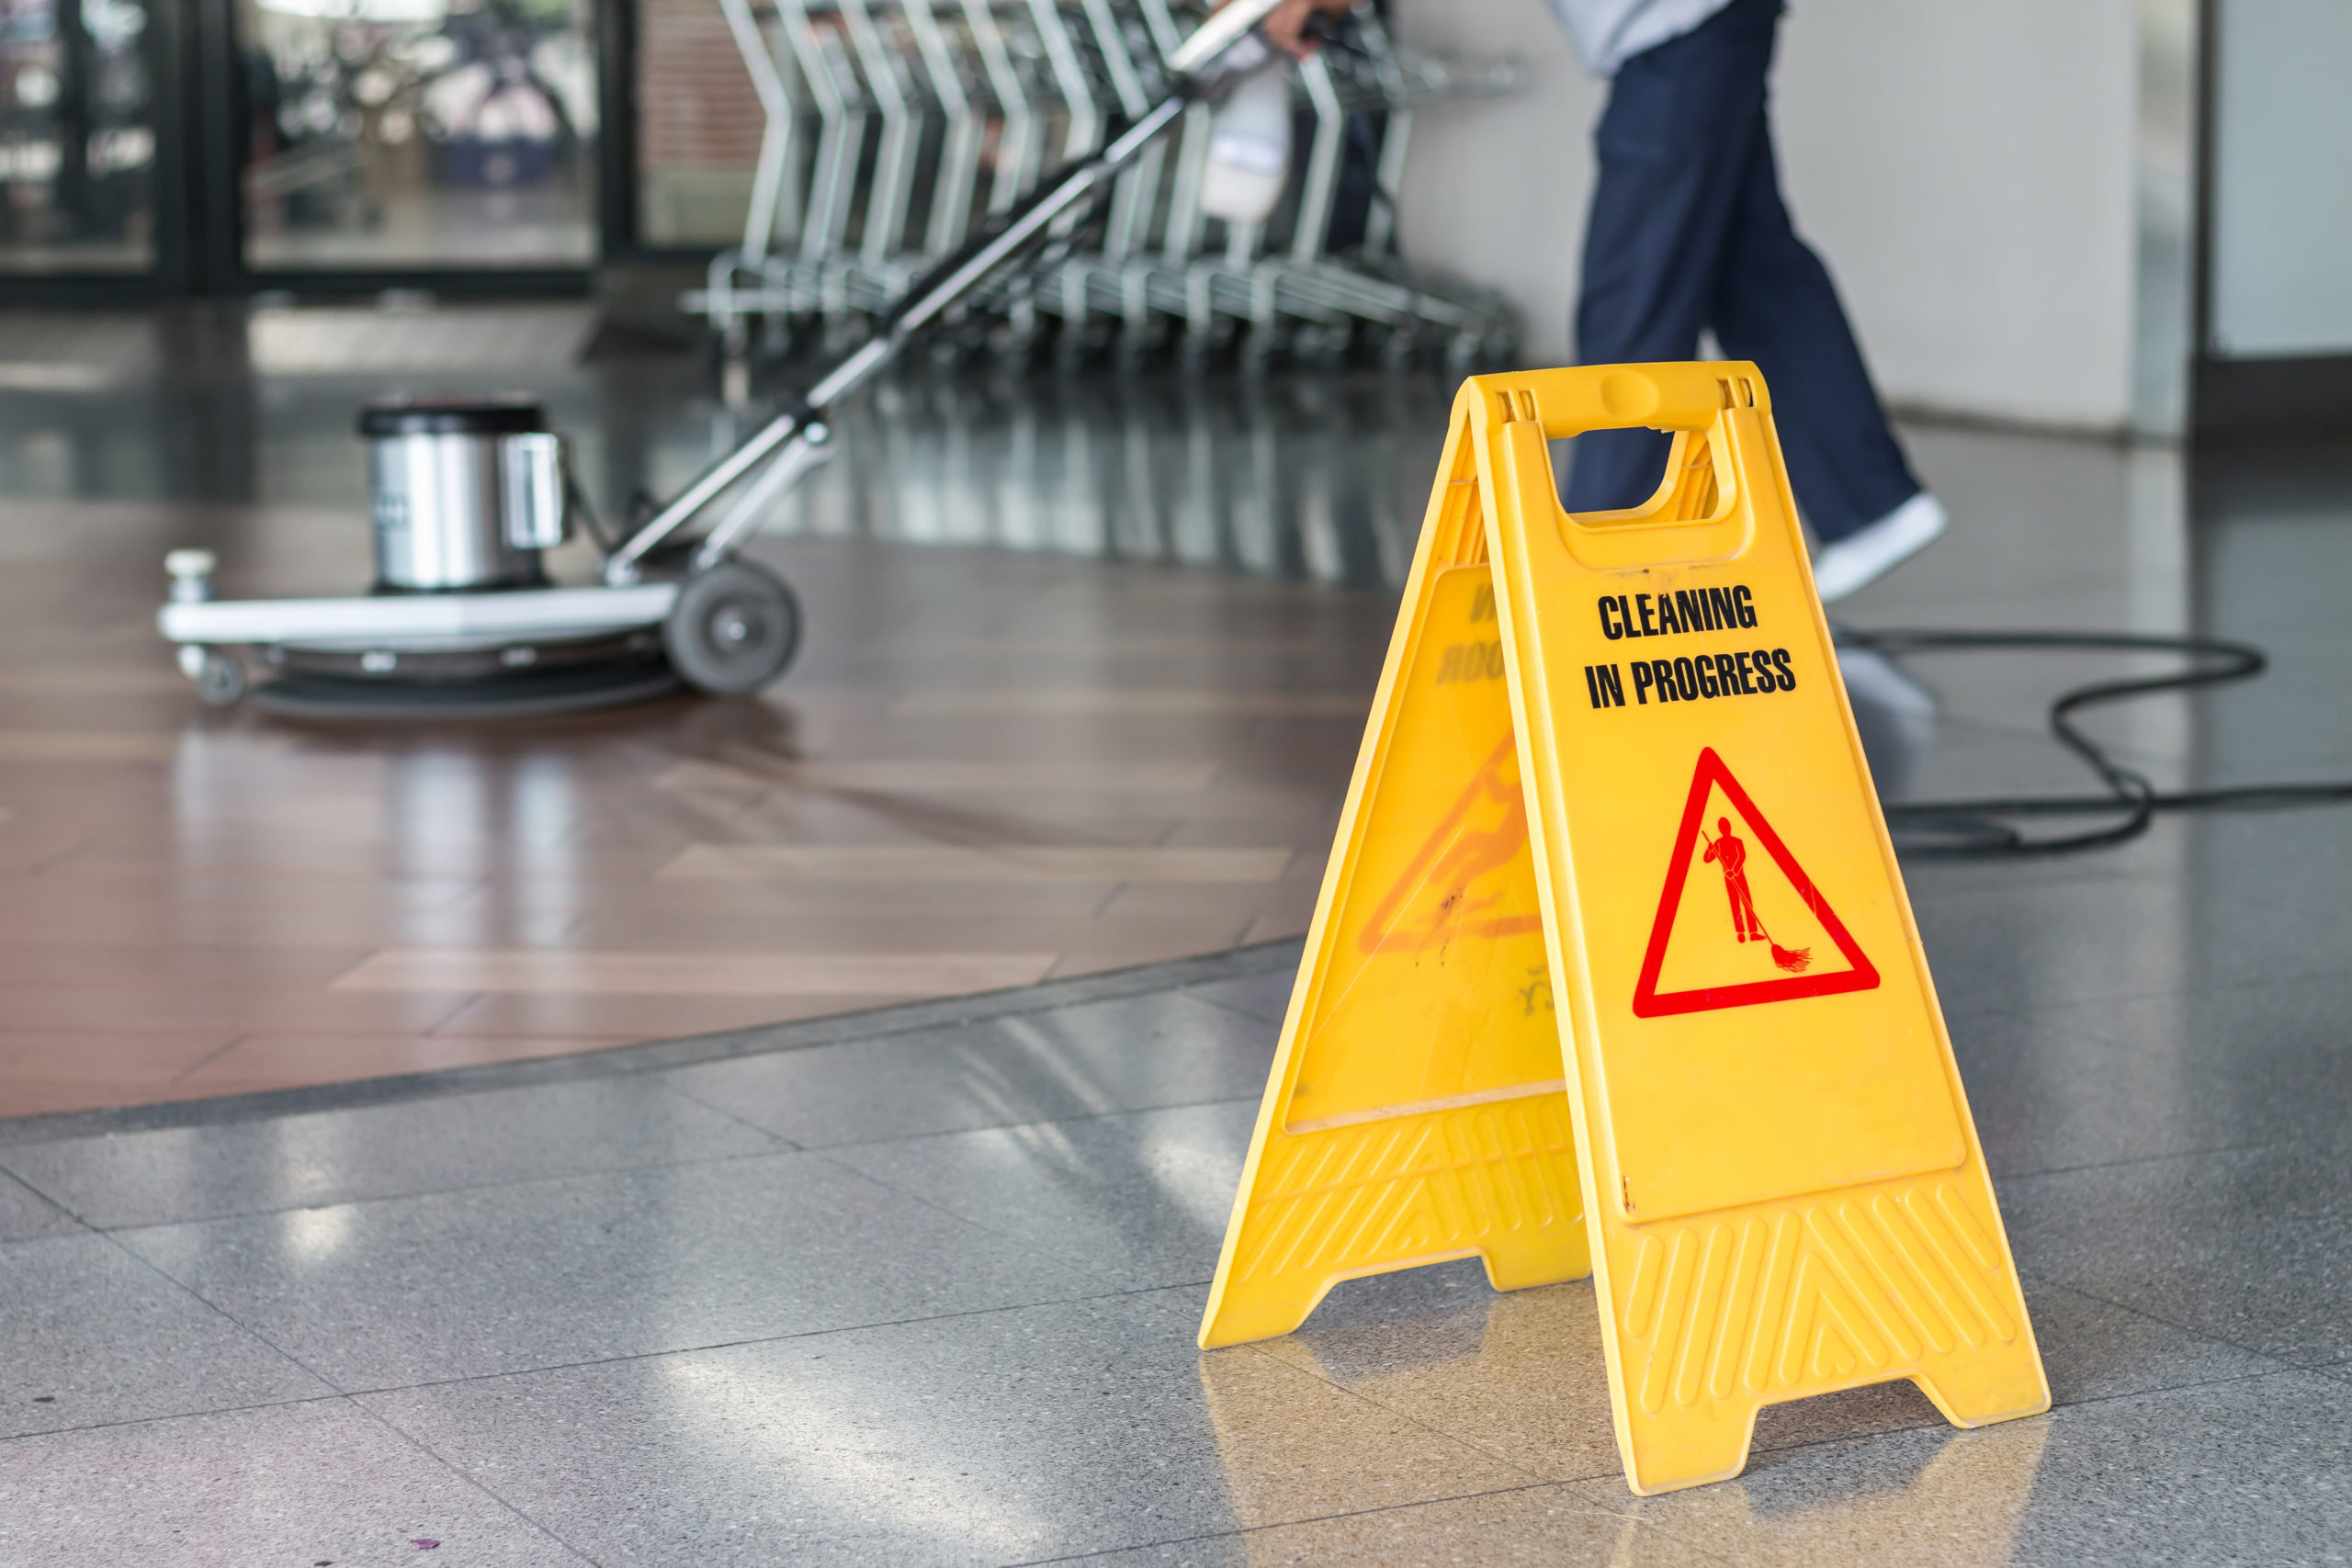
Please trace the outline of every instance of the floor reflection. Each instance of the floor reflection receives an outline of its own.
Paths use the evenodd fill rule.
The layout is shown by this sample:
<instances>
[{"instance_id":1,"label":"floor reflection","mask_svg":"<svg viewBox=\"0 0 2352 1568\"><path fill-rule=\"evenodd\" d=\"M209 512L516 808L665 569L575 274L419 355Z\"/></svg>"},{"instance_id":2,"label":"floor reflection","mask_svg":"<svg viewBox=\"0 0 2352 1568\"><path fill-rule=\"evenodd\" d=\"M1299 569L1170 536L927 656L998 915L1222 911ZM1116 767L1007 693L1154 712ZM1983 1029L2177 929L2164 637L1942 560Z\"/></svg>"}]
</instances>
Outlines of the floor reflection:
<instances>
[{"instance_id":1,"label":"floor reflection","mask_svg":"<svg viewBox=\"0 0 2352 1568\"><path fill-rule=\"evenodd\" d=\"M835 411L838 458L787 497L769 527L772 534L998 547L1122 560L1180 563L1313 582L1392 588L1403 581L1443 434L1453 383L1421 372L1249 375L944 368L915 365ZM71 334L0 317L0 354L92 361L91 376L72 385L0 383L0 497L144 500L334 509L351 517L340 573L356 581L368 570L363 454L351 425L361 404L388 393L466 394L503 388L543 399L603 515L626 516L642 497L672 494L770 416L775 397L736 409L720 400L704 367L688 355L566 363L584 327L545 308L476 322L463 312L373 319L368 311L262 312L240 336L230 319L163 327L103 318ZM256 537L254 548L308 553L312 544ZM497 342L499 355L470 353L467 338ZM227 557L227 575L254 568Z\"/></svg>"},{"instance_id":2,"label":"floor reflection","mask_svg":"<svg viewBox=\"0 0 2352 1568\"><path fill-rule=\"evenodd\" d=\"M1767 1407L1747 1472L1737 1481L1645 1499L1626 1495L1611 1422L1594 1296L1589 1282L1498 1294L1486 1287L1476 1261L1461 1261L1343 1284L1306 1327L1287 1337L1203 1354L1199 1372L1238 1525L1250 1563L1295 1561L1305 1539L1325 1554L1350 1544L1374 1559L1385 1533L1418 1546L1466 1530L1482 1561L1665 1562L1712 1561L2006 1562L2033 1494L2052 1424L2039 1417L1971 1433L1951 1429L1905 1382ZM1327 1514L1331 1475L1376 1476L1409 1454L1422 1463L1498 1461L1516 1482L1494 1484L1486 1506L1456 1520L1461 1503L1419 1508L1396 1519L1326 1520L1311 1531L1271 1527ZM1339 1415L1272 1372L1277 1362L1351 1396ZM1415 1446L1400 1446L1394 1422L1408 1423ZM1436 1460L1427 1448L1433 1437L1446 1440Z\"/></svg>"},{"instance_id":3,"label":"floor reflection","mask_svg":"<svg viewBox=\"0 0 2352 1568\"><path fill-rule=\"evenodd\" d=\"M2041 1416L1973 1432L1928 1431L1868 1450L1759 1456L1745 1477L1711 1486L1628 1503L1630 1516L1646 1530L1680 1538L1728 1561L2000 1564L2012 1560L2052 1428L2051 1418Z\"/></svg>"},{"instance_id":4,"label":"floor reflection","mask_svg":"<svg viewBox=\"0 0 2352 1568\"><path fill-rule=\"evenodd\" d=\"M1936 739L1939 705L1934 692L1898 663L1871 649L1842 648L1838 650L1839 667L1871 776L1882 796L1897 797L1906 795L1924 759Z\"/></svg>"}]
</instances>

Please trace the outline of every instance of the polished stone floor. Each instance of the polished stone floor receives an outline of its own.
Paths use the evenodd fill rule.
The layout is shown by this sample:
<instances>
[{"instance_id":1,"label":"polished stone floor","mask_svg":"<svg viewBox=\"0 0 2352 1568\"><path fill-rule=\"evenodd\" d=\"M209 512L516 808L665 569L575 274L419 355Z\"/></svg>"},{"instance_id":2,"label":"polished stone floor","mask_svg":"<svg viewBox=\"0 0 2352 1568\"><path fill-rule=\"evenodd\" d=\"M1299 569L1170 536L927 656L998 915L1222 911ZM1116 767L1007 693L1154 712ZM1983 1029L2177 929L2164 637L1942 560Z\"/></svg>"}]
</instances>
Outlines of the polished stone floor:
<instances>
[{"instance_id":1,"label":"polished stone floor","mask_svg":"<svg viewBox=\"0 0 2352 1568\"><path fill-rule=\"evenodd\" d=\"M842 458L791 500L758 551L795 583L808 612L804 655L760 701L669 700L587 717L491 726L309 726L200 708L152 626L166 548L209 545L231 595L355 592L369 571L356 408L381 391L521 387L545 397L611 515L640 487L672 491L759 415L718 403L690 356L576 360L592 323L582 307L297 311L159 318L0 317L0 1116L209 1096L573 1051L1025 983L1291 935L1305 927L1442 426L1443 387L1405 378L1282 383L927 377L883 387L841 421ZM560 569L582 581L593 565L576 546Z\"/></svg>"},{"instance_id":2,"label":"polished stone floor","mask_svg":"<svg viewBox=\"0 0 2352 1568\"><path fill-rule=\"evenodd\" d=\"M424 1541L455 1563L2341 1563L2352 1540L2352 1197L2346 1026L2352 987L2332 877L2352 858L2352 822L2278 818L2177 829L2097 865L1921 870L1913 886L2058 1403L2049 1416L1956 1434L1905 1384L1766 1410L1742 1479L1659 1499L1631 1498L1618 1475L1591 1289L1579 1283L1497 1296L1472 1262L1347 1283L1291 1338L1201 1355L1192 1341L1298 949L1286 942L968 1001L384 1083L14 1123L0 1136L0 1561L70 1564L141 1561L163 1540L187 1563L406 1562Z\"/></svg>"},{"instance_id":3,"label":"polished stone floor","mask_svg":"<svg viewBox=\"0 0 2352 1568\"><path fill-rule=\"evenodd\" d=\"M1214 951L1298 932L1306 923L1442 435L1450 388L1426 378L911 374L844 412L841 459L790 498L757 551L798 585L810 615L800 663L759 701L656 703L596 717L497 727L314 727L201 709L152 628L166 548L208 544L231 594L349 592L368 574L356 407L379 393L518 388L544 397L608 515L641 488L666 494L760 415L723 404L694 358L594 355L585 306L0 318L0 1115L191 1099L540 1055L826 1014ZM2261 599L2295 550L2256 507L2226 530L2191 529L2177 457L2079 442L1922 428L1912 445L1961 522L1951 541L1853 607L1858 620L2028 620L2167 630L2204 615L2273 637ZM2039 707L2058 682L2047 660L1981 657L1852 670L1882 786L1890 795L2076 785L2081 771L2040 735ZM2289 764L2326 735L2271 716L2329 666L2324 633L2256 692L2192 725L2188 708L2151 705L2101 723L2124 757L2163 776L2199 768L2198 747L2242 724Z\"/></svg>"},{"instance_id":4,"label":"polished stone floor","mask_svg":"<svg viewBox=\"0 0 2352 1568\"><path fill-rule=\"evenodd\" d=\"M198 394L159 377L14 406L8 506L1 834L86 817L82 831L6 865L0 1006L10 1006L6 1090L197 1019L284 1006L279 1071L0 1121L0 1562L589 1563L2328 1563L2352 1560L2352 810L2171 818L2120 850L2037 862L1913 861L1905 872L2058 1403L2049 1416L1956 1434L1905 1384L1767 1410L1739 1481L1636 1500L1618 1475L1589 1287L1494 1294L1472 1263L1350 1282L1288 1339L1201 1355L1193 1337L1297 954L1278 919L1135 947L1035 985L810 1019L709 961L1031 955L1023 882L941 882L939 854L1078 824L1090 852L1287 851L1279 885L1312 888L1361 698L1388 617L1375 464L1415 461L1377 405L1277 397L1283 418L1367 424L1326 459L1331 548L1310 546L1291 502L1268 552L1216 501L1217 549L1183 555L1183 506L1259 482L1216 447L1204 491L1107 438L1081 443L1098 531L933 546L842 468L770 549L850 626L737 729L685 710L530 737L303 738L192 715L138 636L142 602L114 577L187 518L212 518L272 587L331 567L346 547L348 382L269 374L244 448L198 491L153 447ZM2352 773L2351 490L2339 455L2255 453L2184 468L2176 453L1921 427L1912 449L1957 519L1951 539L1840 611L1853 625L2039 625L2246 636L2276 658L2260 683L2096 719L2117 753L2166 784ZM2060 685L2142 662L1976 655L1848 669L1891 798L2081 786L2041 722ZM331 998L440 996L449 955L503 930L461 1004L628 1019L611 1050L522 1049L346 1049ZM1250 833L1140 828L1114 771L1086 801L932 798L910 777L998 781L1035 754L1058 763L1240 768ZM935 857L869 906L836 876L794 910L752 869L877 847ZM479 884L438 905L444 943L338 920L432 886L438 844ZM335 838L329 795L240 798L271 773L374 791L376 837ZM650 474L730 415L679 398L646 419ZM916 387L900 424L956 486L949 391ZM1119 398L1044 395L1031 408L1116 428ZM288 837L304 856L221 864ZM1140 470L1159 512L1117 511ZM956 971L932 995L1007 977Z\"/></svg>"}]
</instances>

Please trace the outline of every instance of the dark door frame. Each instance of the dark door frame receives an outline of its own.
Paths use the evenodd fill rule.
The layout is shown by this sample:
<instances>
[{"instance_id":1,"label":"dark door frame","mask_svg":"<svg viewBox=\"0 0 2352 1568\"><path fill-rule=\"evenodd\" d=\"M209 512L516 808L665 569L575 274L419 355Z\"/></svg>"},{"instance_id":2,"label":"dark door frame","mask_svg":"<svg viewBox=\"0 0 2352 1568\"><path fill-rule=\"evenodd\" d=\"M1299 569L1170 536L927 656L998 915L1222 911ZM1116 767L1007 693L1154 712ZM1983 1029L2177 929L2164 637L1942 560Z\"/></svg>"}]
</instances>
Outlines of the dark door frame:
<instances>
[{"instance_id":1,"label":"dark door frame","mask_svg":"<svg viewBox=\"0 0 2352 1568\"><path fill-rule=\"evenodd\" d=\"M202 137L201 257L193 271L191 293L235 298L270 291L322 299L371 297L390 289L419 289L447 298L577 295L588 292L595 266L514 268L262 269L247 266L243 257L242 175L245 152L246 73L235 33L235 0L177 0L195 13L196 72L201 102L195 107L201 124L191 129ZM597 0L598 14L623 6L628 0ZM605 155L601 123L596 152L601 164Z\"/></svg>"},{"instance_id":2,"label":"dark door frame","mask_svg":"<svg viewBox=\"0 0 2352 1568\"><path fill-rule=\"evenodd\" d=\"M0 304L93 307L140 303L189 295L195 272L199 204L192 199L188 133L194 127L183 63L190 41L187 0L156 0L141 38L149 79L154 152L150 175L153 207L153 265L141 272L0 273Z\"/></svg>"},{"instance_id":3,"label":"dark door frame","mask_svg":"<svg viewBox=\"0 0 2352 1568\"><path fill-rule=\"evenodd\" d=\"M156 150L153 170L154 265L143 273L0 274L0 305L107 306L279 292L316 299L364 298L401 288L453 298L544 297L587 294L602 254L630 237L628 197L626 120L607 130L614 109L628 110L628 0L599 0L596 5L600 114L596 145L599 259L582 266L518 268L255 269L244 265L242 231L246 82L235 32L235 0L153 0L144 40L150 73Z\"/></svg>"},{"instance_id":4,"label":"dark door frame","mask_svg":"<svg viewBox=\"0 0 2352 1568\"><path fill-rule=\"evenodd\" d=\"M2189 367L2188 424L2193 439L2201 443L2324 433L2339 434L2352 426L2352 354L2251 357L2218 355L2212 352L2212 289L2214 274L2221 33L2218 0L2198 0L2196 47L2194 214L2191 263L2192 314Z\"/></svg>"}]
</instances>

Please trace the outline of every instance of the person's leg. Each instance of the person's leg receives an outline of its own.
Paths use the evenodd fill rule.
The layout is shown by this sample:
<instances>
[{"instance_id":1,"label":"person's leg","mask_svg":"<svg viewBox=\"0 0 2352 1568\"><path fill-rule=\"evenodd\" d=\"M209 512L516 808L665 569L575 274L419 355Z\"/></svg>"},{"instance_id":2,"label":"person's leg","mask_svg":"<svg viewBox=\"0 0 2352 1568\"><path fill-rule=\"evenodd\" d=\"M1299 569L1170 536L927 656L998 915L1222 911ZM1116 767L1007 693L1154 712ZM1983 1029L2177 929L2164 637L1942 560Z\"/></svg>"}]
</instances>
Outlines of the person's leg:
<instances>
[{"instance_id":1,"label":"person's leg","mask_svg":"<svg viewBox=\"0 0 2352 1568\"><path fill-rule=\"evenodd\" d=\"M1585 364L1690 359L1717 296L1726 235L1738 209L1764 99L1765 79L1781 0L1737 0L1690 33L1638 54L1621 66L1594 137L1599 170L1586 235L1576 325L1577 359ZM1578 512L1632 507L1646 500L1662 479L1670 436L1643 430L1591 433L1576 441L1566 504Z\"/></svg>"},{"instance_id":2,"label":"person's leg","mask_svg":"<svg viewBox=\"0 0 2352 1568\"><path fill-rule=\"evenodd\" d=\"M1766 107L1758 103L1710 321L1725 353L1758 364L1771 395L1776 427L1793 491L1810 525L1826 546L1891 514L1921 491L1889 425L1828 272L1817 254L1795 233L1781 192Z\"/></svg>"}]
</instances>

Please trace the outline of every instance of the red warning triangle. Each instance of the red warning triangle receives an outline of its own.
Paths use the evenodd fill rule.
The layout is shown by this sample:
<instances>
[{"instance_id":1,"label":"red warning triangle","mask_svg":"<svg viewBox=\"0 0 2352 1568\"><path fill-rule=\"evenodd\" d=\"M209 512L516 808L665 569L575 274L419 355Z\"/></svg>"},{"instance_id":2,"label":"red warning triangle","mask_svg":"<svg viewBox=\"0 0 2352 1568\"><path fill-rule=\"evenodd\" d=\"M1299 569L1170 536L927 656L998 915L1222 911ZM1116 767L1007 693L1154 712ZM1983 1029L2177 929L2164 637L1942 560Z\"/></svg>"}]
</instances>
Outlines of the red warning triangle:
<instances>
[{"instance_id":1,"label":"red warning triangle","mask_svg":"<svg viewBox=\"0 0 2352 1568\"><path fill-rule=\"evenodd\" d=\"M1713 749L1705 747L1699 755L1631 1009L1637 1017L1660 1017L1871 989L1881 984L1878 971ZM1776 943L1759 918L1746 874L1747 845L1734 834L1710 840L1703 856L1699 852L1708 801L1718 789L1789 884L1812 921L1843 956L1847 968L1822 973L1812 952ZM1658 987L1690 867L1702 860L1722 870L1729 900L1727 923L1723 926L1723 982L1661 992ZM1747 977L1758 966L1773 977ZM1770 965L1752 955L1770 954Z\"/></svg>"}]
</instances>

